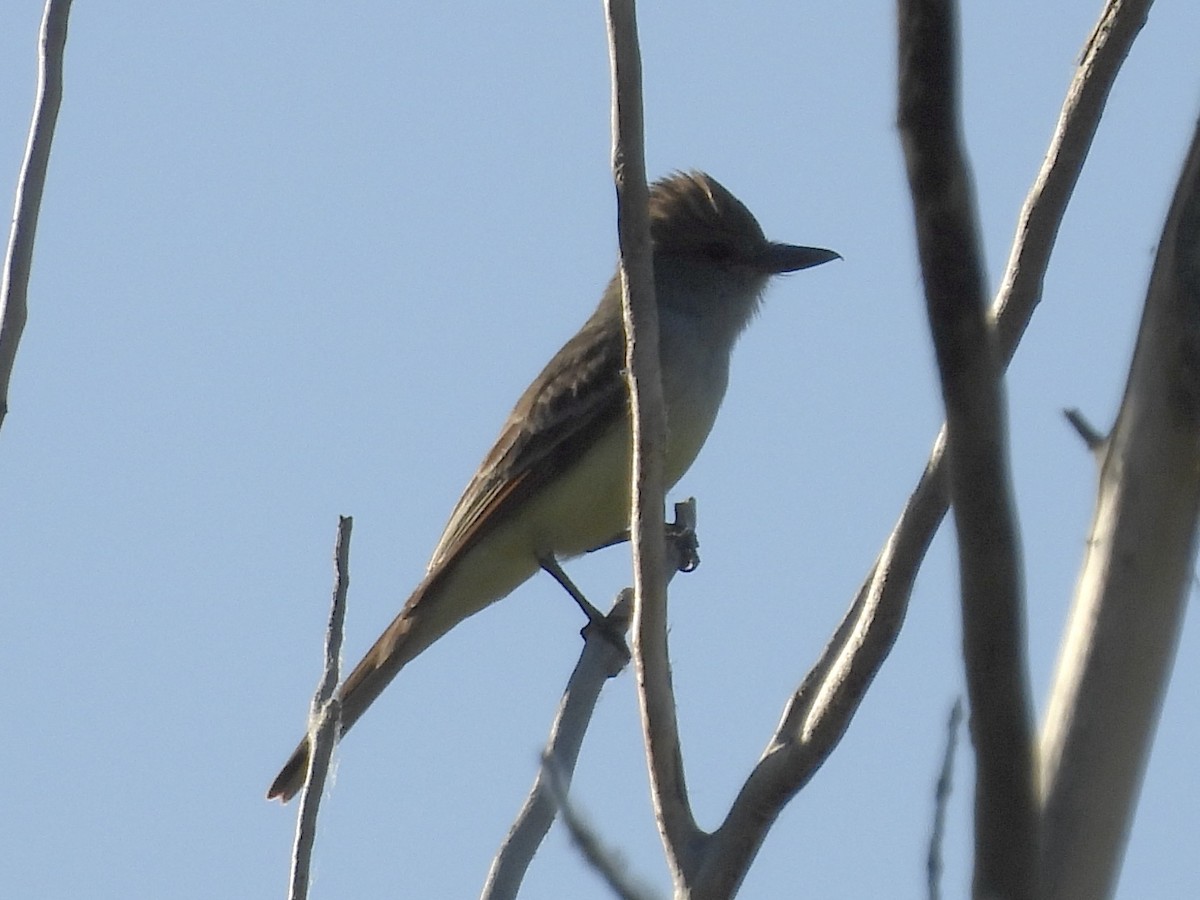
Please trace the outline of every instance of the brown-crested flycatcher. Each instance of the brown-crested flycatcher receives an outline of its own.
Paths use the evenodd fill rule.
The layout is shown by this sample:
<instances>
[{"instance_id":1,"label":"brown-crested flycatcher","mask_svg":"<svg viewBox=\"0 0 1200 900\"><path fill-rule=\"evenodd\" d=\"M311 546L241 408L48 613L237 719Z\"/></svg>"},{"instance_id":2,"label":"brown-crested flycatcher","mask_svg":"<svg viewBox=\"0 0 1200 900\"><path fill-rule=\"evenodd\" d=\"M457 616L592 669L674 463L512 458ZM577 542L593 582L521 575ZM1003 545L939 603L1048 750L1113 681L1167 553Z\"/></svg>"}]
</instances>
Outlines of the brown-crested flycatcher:
<instances>
[{"instance_id":1,"label":"brown-crested flycatcher","mask_svg":"<svg viewBox=\"0 0 1200 900\"><path fill-rule=\"evenodd\" d=\"M606 543L628 527L630 512L631 442L619 277L613 277L590 319L560 350L519 399L496 440L455 507L422 580L401 611L341 686L343 734L355 723L403 666L461 621L502 598L537 572L543 561L573 557ZM731 352L738 336L754 316L770 276L815 266L839 257L833 251L769 242L747 208L708 174L694 172L673 175L651 186L649 206L660 339L659 350L667 423L664 483L669 490L689 468L709 434L726 389ZM302 787L307 774L309 747L305 738L277 776L267 796L287 801Z\"/></svg>"}]
</instances>

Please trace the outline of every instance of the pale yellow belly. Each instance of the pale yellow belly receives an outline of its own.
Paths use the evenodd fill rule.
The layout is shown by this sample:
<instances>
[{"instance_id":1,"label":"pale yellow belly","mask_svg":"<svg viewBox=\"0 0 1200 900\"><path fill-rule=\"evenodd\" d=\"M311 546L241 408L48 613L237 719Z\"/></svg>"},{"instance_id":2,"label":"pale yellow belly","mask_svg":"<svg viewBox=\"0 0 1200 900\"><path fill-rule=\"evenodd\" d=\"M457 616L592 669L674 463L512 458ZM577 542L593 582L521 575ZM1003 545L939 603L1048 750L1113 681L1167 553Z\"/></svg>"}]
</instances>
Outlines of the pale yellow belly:
<instances>
[{"instance_id":1,"label":"pale yellow belly","mask_svg":"<svg viewBox=\"0 0 1200 900\"><path fill-rule=\"evenodd\" d=\"M629 424L623 423L604 434L577 462L493 528L458 561L438 593L450 601L447 618L463 618L505 596L538 571L538 557L549 553L560 559L580 555L618 536L628 527L631 468ZM668 428L664 486L669 490L691 466L710 431L723 395L723 377L719 385L699 390L696 382L664 385L668 406Z\"/></svg>"}]
</instances>

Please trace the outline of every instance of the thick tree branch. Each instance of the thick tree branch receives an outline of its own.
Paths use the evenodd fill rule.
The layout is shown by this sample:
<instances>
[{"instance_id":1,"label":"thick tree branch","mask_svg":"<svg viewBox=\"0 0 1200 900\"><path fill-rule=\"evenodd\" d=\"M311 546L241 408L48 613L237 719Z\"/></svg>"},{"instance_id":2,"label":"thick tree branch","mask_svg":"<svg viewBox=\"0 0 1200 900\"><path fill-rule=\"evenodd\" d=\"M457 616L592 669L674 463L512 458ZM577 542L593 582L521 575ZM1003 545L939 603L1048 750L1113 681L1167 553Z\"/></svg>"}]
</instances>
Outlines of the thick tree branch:
<instances>
[{"instance_id":1,"label":"thick tree branch","mask_svg":"<svg viewBox=\"0 0 1200 900\"><path fill-rule=\"evenodd\" d=\"M1020 551L1008 470L1005 406L997 350L985 303L985 274L978 234L976 206L959 121L956 5L950 0L900 0L899 123L911 190L928 313L946 412L948 476L958 542L966 676L976 757L974 894L978 897L1035 898L1038 892L1039 812L1036 800L1032 718L1026 661Z\"/></svg>"},{"instance_id":2,"label":"thick tree branch","mask_svg":"<svg viewBox=\"0 0 1200 900\"><path fill-rule=\"evenodd\" d=\"M1041 743L1045 818L1044 859L1048 898L1087 898L1112 896L1173 660L1187 597L1192 589L1200 495L1200 239L1200 129L1198 125L1165 225L1151 278L1126 390L1112 435L1100 449L1102 463L1095 515L1048 707Z\"/></svg>"}]
</instances>

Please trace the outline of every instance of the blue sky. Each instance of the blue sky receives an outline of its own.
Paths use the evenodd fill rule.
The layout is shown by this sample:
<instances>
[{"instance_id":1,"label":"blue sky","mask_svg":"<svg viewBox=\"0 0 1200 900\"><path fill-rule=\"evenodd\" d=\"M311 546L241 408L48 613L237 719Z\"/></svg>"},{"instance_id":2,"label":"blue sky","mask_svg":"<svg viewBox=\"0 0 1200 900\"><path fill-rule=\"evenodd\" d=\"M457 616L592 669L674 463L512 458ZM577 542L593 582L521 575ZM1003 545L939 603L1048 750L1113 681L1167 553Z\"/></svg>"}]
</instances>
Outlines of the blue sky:
<instances>
[{"instance_id":1,"label":"blue sky","mask_svg":"<svg viewBox=\"0 0 1200 900\"><path fill-rule=\"evenodd\" d=\"M78 4L72 17L65 94L38 239L28 318L0 447L0 588L6 619L0 642L5 740L0 751L0 882L11 897L281 897L294 817L261 796L300 732L319 667L337 514L355 516L346 662L356 661L416 583L451 507L519 392L590 311L615 263L606 48L600 5L336 4ZM686 765L701 823L714 826L772 731L784 704L852 597L920 471L941 418L894 121L893 5L873 1L842 10L784 2L642 4L648 172L704 168L746 202L772 238L836 248L846 261L778 281L735 356L731 388L712 439L676 494L698 496L703 565L672 587L671 635ZM1161 220L1200 106L1200 6L1167 2L1156 7L1120 78L1057 247L1043 301L1010 373L1014 479L1027 563L1032 688L1042 705L1090 519L1096 472L1059 410L1076 405L1103 429L1116 413ZM579 614L549 579L540 579L468 622L408 669L344 744L317 851L314 896L473 897L529 783L560 690L578 651ZM940 535L918 582L907 627L836 754L778 821L745 885L743 897L923 897L923 864L946 713L961 688L953 544ZM963 24L966 121L991 279L998 281L1021 202L1039 166L1076 59L1100 4L971 4ZM1200 829L1200 728L1191 696L1200 660L1194 616L1185 629L1118 896L1190 897L1200 884L1200 863L1179 841ZM646 882L667 886L647 795L631 676L623 675L604 694L575 779L576 801ZM18 0L0 12L0 159L11 193L32 101L39 2ZM524 897L607 897L556 829L530 873ZM969 877L969 753L960 753L947 847L946 896L963 896ZM600 603L628 581L626 553L615 549L570 569Z\"/></svg>"}]
</instances>

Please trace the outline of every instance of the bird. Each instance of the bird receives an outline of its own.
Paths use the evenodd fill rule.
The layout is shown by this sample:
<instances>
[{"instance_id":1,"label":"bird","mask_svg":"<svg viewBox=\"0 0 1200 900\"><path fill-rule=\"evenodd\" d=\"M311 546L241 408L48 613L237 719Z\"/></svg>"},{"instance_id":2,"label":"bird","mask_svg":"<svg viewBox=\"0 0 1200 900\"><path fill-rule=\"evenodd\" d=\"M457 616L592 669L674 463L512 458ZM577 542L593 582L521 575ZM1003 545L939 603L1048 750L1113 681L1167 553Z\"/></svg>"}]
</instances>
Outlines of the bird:
<instances>
[{"instance_id":1,"label":"bird","mask_svg":"<svg viewBox=\"0 0 1200 900\"><path fill-rule=\"evenodd\" d=\"M620 272L611 279L592 315L550 361L520 397L491 448L454 507L422 579L401 610L339 688L343 736L405 665L463 620L507 595L543 568L555 574L558 562L607 544L627 528L630 514L631 426L626 379ZM758 311L770 278L841 258L833 250L771 242L746 206L709 174L688 170L657 180L649 187L649 210L655 294L659 317L659 354L666 418L664 482L669 491L692 464L712 428L727 387L731 354L737 339ZM309 740L305 736L272 783L266 797L287 802L304 786L309 762Z\"/></svg>"}]
</instances>

